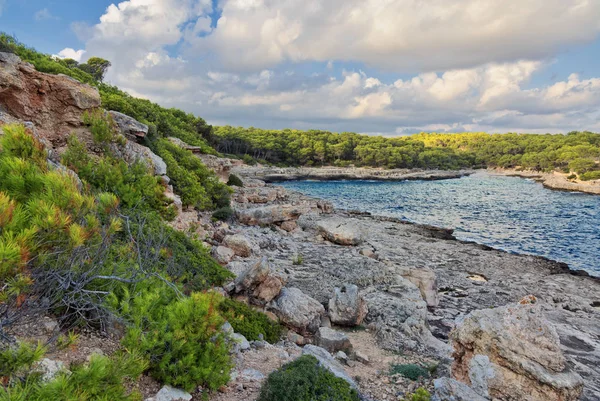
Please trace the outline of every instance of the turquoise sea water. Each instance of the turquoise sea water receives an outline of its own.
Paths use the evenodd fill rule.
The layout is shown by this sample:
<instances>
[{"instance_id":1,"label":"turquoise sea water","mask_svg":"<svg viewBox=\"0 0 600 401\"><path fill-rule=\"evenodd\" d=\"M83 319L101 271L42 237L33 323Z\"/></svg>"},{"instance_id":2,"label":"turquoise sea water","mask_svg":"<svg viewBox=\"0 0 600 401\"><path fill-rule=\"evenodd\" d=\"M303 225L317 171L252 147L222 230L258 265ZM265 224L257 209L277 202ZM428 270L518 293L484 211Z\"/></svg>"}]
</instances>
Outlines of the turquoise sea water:
<instances>
[{"instance_id":1,"label":"turquoise sea water","mask_svg":"<svg viewBox=\"0 0 600 401\"><path fill-rule=\"evenodd\" d=\"M481 172L469 177L439 181L413 181L391 182L359 181L296 181L279 183L284 187L312 196L331 201L337 208L357 210L395 217L413 222L455 229L454 235L459 239L473 241L511 252L538 255L566 263L573 269L582 269L600 277L600 196L580 193L549 190L532 180L513 177L498 176Z\"/></svg>"}]
</instances>

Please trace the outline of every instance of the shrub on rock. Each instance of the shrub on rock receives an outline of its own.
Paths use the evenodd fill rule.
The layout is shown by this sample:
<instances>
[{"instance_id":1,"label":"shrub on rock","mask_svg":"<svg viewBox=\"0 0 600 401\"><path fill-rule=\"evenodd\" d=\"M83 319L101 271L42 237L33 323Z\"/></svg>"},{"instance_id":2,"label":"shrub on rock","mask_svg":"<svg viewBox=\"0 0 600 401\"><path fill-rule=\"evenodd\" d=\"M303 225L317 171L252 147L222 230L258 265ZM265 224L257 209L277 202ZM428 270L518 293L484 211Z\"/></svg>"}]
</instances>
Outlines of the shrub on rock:
<instances>
[{"instance_id":1,"label":"shrub on rock","mask_svg":"<svg viewBox=\"0 0 600 401\"><path fill-rule=\"evenodd\" d=\"M270 319L264 314L253 309L244 303L238 302L226 297L219 306L220 311L236 332L242 334L249 340L259 340L259 336L262 334L265 340L271 343L275 343L281 338L282 326L278 323Z\"/></svg>"},{"instance_id":2,"label":"shrub on rock","mask_svg":"<svg viewBox=\"0 0 600 401\"><path fill-rule=\"evenodd\" d=\"M237 176L233 174L230 174L227 184L229 186L234 186L243 187L243 183L241 179Z\"/></svg>"},{"instance_id":3,"label":"shrub on rock","mask_svg":"<svg viewBox=\"0 0 600 401\"><path fill-rule=\"evenodd\" d=\"M262 388L258 401L311 401L315 400L340 401L359 401L358 392L350 386L345 380L337 377L321 366L316 358L310 355L305 355L285 365L280 369L270 374Z\"/></svg>"}]
</instances>

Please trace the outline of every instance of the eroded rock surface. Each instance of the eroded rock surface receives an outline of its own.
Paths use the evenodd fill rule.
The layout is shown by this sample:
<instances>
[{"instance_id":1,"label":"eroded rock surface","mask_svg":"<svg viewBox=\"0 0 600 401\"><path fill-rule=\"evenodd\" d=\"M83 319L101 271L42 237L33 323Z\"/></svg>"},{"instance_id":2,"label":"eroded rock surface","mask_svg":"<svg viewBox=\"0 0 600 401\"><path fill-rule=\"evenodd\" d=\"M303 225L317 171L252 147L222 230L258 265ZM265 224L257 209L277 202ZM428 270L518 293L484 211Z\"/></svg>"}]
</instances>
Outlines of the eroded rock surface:
<instances>
[{"instance_id":1,"label":"eroded rock surface","mask_svg":"<svg viewBox=\"0 0 600 401\"><path fill-rule=\"evenodd\" d=\"M358 286L351 284L350 284L334 288L334 296L329 300L328 309L329 317L332 323L344 326L356 326L362 323L368 311L366 303L363 298L359 293Z\"/></svg>"},{"instance_id":2,"label":"eroded rock surface","mask_svg":"<svg viewBox=\"0 0 600 401\"><path fill-rule=\"evenodd\" d=\"M272 303L271 307L280 319L284 323L296 329L300 334L309 333L315 333L318 329L321 322L321 318L325 312L323 305L313 298L307 295L297 288L283 288L278 298Z\"/></svg>"}]
</instances>

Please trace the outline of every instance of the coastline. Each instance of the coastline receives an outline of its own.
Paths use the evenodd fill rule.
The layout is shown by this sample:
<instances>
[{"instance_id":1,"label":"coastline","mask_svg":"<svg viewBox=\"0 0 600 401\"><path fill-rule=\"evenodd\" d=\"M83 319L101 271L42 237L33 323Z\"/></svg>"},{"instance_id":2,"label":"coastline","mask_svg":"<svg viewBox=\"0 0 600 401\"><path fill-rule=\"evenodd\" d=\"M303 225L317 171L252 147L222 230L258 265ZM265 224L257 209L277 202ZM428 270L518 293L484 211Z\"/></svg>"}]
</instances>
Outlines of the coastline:
<instances>
[{"instance_id":1,"label":"coastline","mask_svg":"<svg viewBox=\"0 0 600 401\"><path fill-rule=\"evenodd\" d=\"M600 195L600 180L584 181L567 179L568 174L556 172L548 173L525 170L521 171L516 169L488 168L487 172L497 175L510 176L533 179L541 184L548 189L572 192L579 192L597 195Z\"/></svg>"}]
</instances>

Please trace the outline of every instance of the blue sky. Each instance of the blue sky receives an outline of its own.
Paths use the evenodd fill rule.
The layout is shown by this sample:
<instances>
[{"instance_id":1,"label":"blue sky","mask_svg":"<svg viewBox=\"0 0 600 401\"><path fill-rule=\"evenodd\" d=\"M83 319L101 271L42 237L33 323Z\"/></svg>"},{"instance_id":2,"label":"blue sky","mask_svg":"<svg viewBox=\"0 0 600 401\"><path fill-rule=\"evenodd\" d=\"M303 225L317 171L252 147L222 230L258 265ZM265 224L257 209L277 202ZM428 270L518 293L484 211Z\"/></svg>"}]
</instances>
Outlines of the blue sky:
<instances>
[{"instance_id":1,"label":"blue sky","mask_svg":"<svg viewBox=\"0 0 600 401\"><path fill-rule=\"evenodd\" d=\"M134 0L118 2L98 0L0 0L0 29L45 53L84 59L95 54L110 59L113 65L106 79L135 95L196 113L212 123L277 128L315 128L389 135L399 135L422 131L563 132L582 129L600 131L600 2L577 0L403 0L388 3L377 0Z\"/></svg>"}]
</instances>

